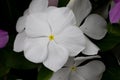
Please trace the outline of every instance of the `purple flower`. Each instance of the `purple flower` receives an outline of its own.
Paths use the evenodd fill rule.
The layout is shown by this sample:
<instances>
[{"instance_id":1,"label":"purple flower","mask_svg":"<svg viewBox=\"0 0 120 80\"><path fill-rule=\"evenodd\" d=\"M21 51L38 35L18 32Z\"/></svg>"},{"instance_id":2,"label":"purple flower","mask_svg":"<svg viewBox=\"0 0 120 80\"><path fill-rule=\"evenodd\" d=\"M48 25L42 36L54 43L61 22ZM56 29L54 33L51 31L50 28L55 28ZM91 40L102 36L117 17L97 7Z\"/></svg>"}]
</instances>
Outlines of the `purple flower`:
<instances>
[{"instance_id":1,"label":"purple flower","mask_svg":"<svg viewBox=\"0 0 120 80\"><path fill-rule=\"evenodd\" d=\"M120 2L120 0L114 0L115 4L116 3Z\"/></svg>"},{"instance_id":2,"label":"purple flower","mask_svg":"<svg viewBox=\"0 0 120 80\"><path fill-rule=\"evenodd\" d=\"M109 13L110 22L113 23L119 23L120 19L120 0L114 0L115 2L115 4L111 9Z\"/></svg>"},{"instance_id":3,"label":"purple flower","mask_svg":"<svg viewBox=\"0 0 120 80\"><path fill-rule=\"evenodd\" d=\"M57 6L58 4L58 0L49 0L49 6Z\"/></svg>"},{"instance_id":4,"label":"purple flower","mask_svg":"<svg viewBox=\"0 0 120 80\"><path fill-rule=\"evenodd\" d=\"M0 48L6 47L5 46L7 43L9 38L8 33L8 32L1 30L0 31Z\"/></svg>"}]
</instances>

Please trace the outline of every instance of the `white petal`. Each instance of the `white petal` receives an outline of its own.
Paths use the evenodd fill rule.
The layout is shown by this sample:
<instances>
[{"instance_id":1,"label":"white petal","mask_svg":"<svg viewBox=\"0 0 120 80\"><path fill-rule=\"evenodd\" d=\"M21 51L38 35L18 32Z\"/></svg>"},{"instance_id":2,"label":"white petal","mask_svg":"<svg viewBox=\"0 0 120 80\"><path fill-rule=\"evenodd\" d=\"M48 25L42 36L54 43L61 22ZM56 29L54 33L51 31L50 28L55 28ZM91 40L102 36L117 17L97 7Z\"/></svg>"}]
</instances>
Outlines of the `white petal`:
<instances>
[{"instance_id":1,"label":"white petal","mask_svg":"<svg viewBox=\"0 0 120 80\"><path fill-rule=\"evenodd\" d=\"M42 63L48 68L51 69L51 70L56 72L58 70L62 67L63 67L63 65L67 62L69 54L68 53L66 49L60 46L53 41L52 40L49 44L48 50L49 48L48 52L49 50L48 54L48 58Z\"/></svg>"},{"instance_id":2,"label":"white petal","mask_svg":"<svg viewBox=\"0 0 120 80\"><path fill-rule=\"evenodd\" d=\"M26 25L26 19L29 14L28 10L29 9L25 10L23 16L19 18L17 22L16 27L17 32L22 32L24 29Z\"/></svg>"},{"instance_id":3,"label":"white petal","mask_svg":"<svg viewBox=\"0 0 120 80\"><path fill-rule=\"evenodd\" d=\"M49 40L46 38L38 38L34 39L36 38L32 39L28 38L30 39L26 39L26 42L24 48L24 54L27 59L32 62L37 63L43 62L47 57L48 50L47 49Z\"/></svg>"},{"instance_id":4,"label":"white petal","mask_svg":"<svg viewBox=\"0 0 120 80\"><path fill-rule=\"evenodd\" d=\"M49 13L53 10L57 9L57 7L53 6L49 6L45 12Z\"/></svg>"},{"instance_id":5,"label":"white petal","mask_svg":"<svg viewBox=\"0 0 120 80\"><path fill-rule=\"evenodd\" d=\"M78 27L74 26L69 26L71 27L66 28L63 30L62 31L59 35L56 35L55 40L57 43L63 46L67 49L68 49L68 50L70 54L70 56L75 56L81 52L85 47L86 43L86 40L84 35L80 29Z\"/></svg>"},{"instance_id":6,"label":"white petal","mask_svg":"<svg viewBox=\"0 0 120 80\"><path fill-rule=\"evenodd\" d=\"M30 13L29 14L29 9L26 9L23 14L24 15L29 15Z\"/></svg>"},{"instance_id":7,"label":"white petal","mask_svg":"<svg viewBox=\"0 0 120 80\"><path fill-rule=\"evenodd\" d=\"M25 32L21 32L20 34L19 32L15 39L14 43L14 47L13 50L17 52L20 52L24 50L24 46L25 42L24 41L26 38L27 37Z\"/></svg>"},{"instance_id":8,"label":"white petal","mask_svg":"<svg viewBox=\"0 0 120 80\"><path fill-rule=\"evenodd\" d=\"M91 15L87 17L84 23L80 28L86 35L94 39L97 39L98 40L103 38L107 32L107 21L106 23L105 19L100 16L96 14L91 14Z\"/></svg>"},{"instance_id":9,"label":"white petal","mask_svg":"<svg viewBox=\"0 0 120 80\"><path fill-rule=\"evenodd\" d=\"M68 67L73 66L75 62L74 59L74 57L69 57L69 59L68 59L66 64L63 66Z\"/></svg>"},{"instance_id":10,"label":"white petal","mask_svg":"<svg viewBox=\"0 0 120 80\"><path fill-rule=\"evenodd\" d=\"M71 75L70 75L68 80L86 80L81 74L75 71L71 72Z\"/></svg>"},{"instance_id":11,"label":"white petal","mask_svg":"<svg viewBox=\"0 0 120 80\"><path fill-rule=\"evenodd\" d=\"M62 31L64 28L69 27L69 25L76 25L76 22L75 17L73 13L69 8L64 7L62 8L53 8L53 10L51 10L51 7L48 13L48 17L49 25L51 26L52 30L53 33L56 34Z\"/></svg>"},{"instance_id":12,"label":"white petal","mask_svg":"<svg viewBox=\"0 0 120 80\"><path fill-rule=\"evenodd\" d=\"M85 49L81 52L84 54L89 55L93 55L97 54L99 50L100 50L98 46L97 46L86 37L86 41L87 41Z\"/></svg>"},{"instance_id":13,"label":"white petal","mask_svg":"<svg viewBox=\"0 0 120 80\"><path fill-rule=\"evenodd\" d=\"M46 21L46 14L45 13L41 14L43 13L39 14L32 14L27 17L26 25L26 29L25 30L27 34L28 35L32 37L36 37L45 36L49 36L51 32L50 29L50 28L47 22Z\"/></svg>"},{"instance_id":14,"label":"white petal","mask_svg":"<svg viewBox=\"0 0 120 80\"><path fill-rule=\"evenodd\" d=\"M77 66L81 64L83 62L87 60L97 58L102 58L100 56L96 55L94 56L82 57L77 57L73 60L75 60L75 65Z\"/></svg>"},{"instance_id":15,"label":"white petal","mask_svg":"<svg viewBox=\"0 0 120 80\"><path fill-rule=\"evenodd\" d=\"M25 26L26 19L27 15L20 17L17 22L16 27L17 32L22 32L24 30Z\"/></svg>"},{"instance_id":16,"label":"white petal","mask_svg":"<svg viewBox=\"0 0 120 80\"><path fill-rule=\"evenodd\" d=\"M101 80L102 75L105 70L105 65L100 61L92 61L87 64L81 67L78 67L77 71L79 75L80 72L85 79L86 80Z\"/></svg>"},{"instance_id":17,"label":"white petal","mask_svg":"<svg viewBox=\"0 0 120 80\"><path fill-rule=\"evenodd\" d=\"M48 0L32 0L31 4L30 2L29 11L31 13L35 13L45 11L43 10L47 9L48 5Z\"/></svg>"},{"instance_id":18,"label":"white petal","mask_svg":"<svg viewBox=\"0 0 120 80\"><path fill-rule=\"evenodd\" d=\"M69 68L63 68L54 73L50 80L68 80L68 79L70 72Z\"/></svg>"},{"instance_id":19,"label":"white petal","mask_svg":"<svg viewBox=\"0 0 120 80\"><path fill-rule=\"evenodd\" d=\"M67 6L68 7L72 9L75 15L77 22L77 26L79 26L85 17L90 13L91 9L91 4L89 0L70 0L70 1Z\"/></svg>"}]
</instances>

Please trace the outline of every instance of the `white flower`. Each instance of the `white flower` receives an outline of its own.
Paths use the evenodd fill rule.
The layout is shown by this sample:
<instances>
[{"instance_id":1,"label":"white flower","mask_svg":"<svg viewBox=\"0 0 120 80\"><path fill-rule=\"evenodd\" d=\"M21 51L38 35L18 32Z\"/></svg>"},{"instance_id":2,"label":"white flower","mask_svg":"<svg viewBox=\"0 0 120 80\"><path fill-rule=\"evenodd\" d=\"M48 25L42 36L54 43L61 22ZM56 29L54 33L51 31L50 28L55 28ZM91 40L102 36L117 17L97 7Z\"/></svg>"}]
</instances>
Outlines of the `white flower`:
<instances>
[{"instance_id":1,"label":"white flower","mask_svg":"<svg viewBox=\"0 0 120 80\"><path fill-rule=\"evenodd\" d=\"M69 56L75 56L79 54L85 47L86 40L85 37L82 32L76 25L76 21L74 15L72 11L66 7L60 8L52 7L48 7L48 0L33 0L31 4L30 5L29 9L25 12L23 17L19 18L18 22L16 27L18 32L19 32L15 40L14 47L14 51L19 52L24 51L24 54L27 59L32 62L37 63L42 63L48 68L54 71L56 71L60 69L66 62L67 61Z\"/></svg>"},{"instance_id":2,"label":"white flower","mask_svg":"<svg viewBox=\"0 0 120 80\"><path fill-rule=\"evenodd\" d=\"M105 67L103 63L101 61L95 60L87 63L87 64L80 66L79 65L86 60L96 58L101 58L98 56L92 56L88 57L80 57L73 59L74 58L70 58L64 67L57 71L58 72L53 73L53 75L50 80L100 80L104 71L105 71Z\"/></svg>"},{"instance_id":3,"label":"white flower","mask_svg":"<svg viewBox=\"0 0 120 80\"><path fill-rule=\"evenodd\" d=\"M103 38L106 34L107 33L107 29L106 27L107 23L104 18L100 16L97 14L92 14L88 16L88 15L90 12L92 8L91 4L89 0L70 0L70 1L67 6L68 7L72 9L75 15L77 23L77 26L80 26L80 28L83 32L85 34L89 37L93 39L99 40ZM99 50L99 48L86 37L87 42L86 47L83 51L84 54L91 55L97 54ZM85 20L85 21L82 20L86 19ZM83 21L83 25L82 23Z\"/></svg>"}]
</instances>

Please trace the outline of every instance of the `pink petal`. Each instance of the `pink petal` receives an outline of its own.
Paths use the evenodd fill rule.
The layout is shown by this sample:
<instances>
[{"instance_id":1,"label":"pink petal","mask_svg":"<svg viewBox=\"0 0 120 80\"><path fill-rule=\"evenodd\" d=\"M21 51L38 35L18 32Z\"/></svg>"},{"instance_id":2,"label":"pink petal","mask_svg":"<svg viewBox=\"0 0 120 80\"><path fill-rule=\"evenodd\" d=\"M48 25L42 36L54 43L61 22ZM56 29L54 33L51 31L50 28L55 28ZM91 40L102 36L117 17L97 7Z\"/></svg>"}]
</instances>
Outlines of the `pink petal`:
<instances>
[{"instance_id":1,"label":"pink petal","mask_svg":"<svg viewBox=\"0 0 120 80\"><path fill-rule=\"evenodd\" d=\"M4 46L7 44L9 36L8 38L8 32L1 30L0 31L0 48L6 47Z\"/></svg>"},{"instance_id":2,"label":"pink petal","mask_svg":"<svg viewBox=\"0 0 120 80\"><path fill-rule=\"evenodd\" d=\"M58 4L58 0L49 0L49 4L47 5L52 6L57 6Z\"/></svg>"},{"instance_id":3,"label":"pink petal","mask_svg":"<svg viewBox=\"0 0 120 80\"><path fill-rule=\"evenodd\" d=\"M109 13L110 21L112 23L119 23L120 19L120 2L118 3L111 9Z\"/></svg>"},{"instance_id":4,"label":"pink petal","mask_svg":"<svg viewBox=\"0 0 120 80\"><path fill-rule=\"evenodd\" d=\"M120 2L120 0L114 0L115 4L116 3Z\"/></svg>"}]
</instances>

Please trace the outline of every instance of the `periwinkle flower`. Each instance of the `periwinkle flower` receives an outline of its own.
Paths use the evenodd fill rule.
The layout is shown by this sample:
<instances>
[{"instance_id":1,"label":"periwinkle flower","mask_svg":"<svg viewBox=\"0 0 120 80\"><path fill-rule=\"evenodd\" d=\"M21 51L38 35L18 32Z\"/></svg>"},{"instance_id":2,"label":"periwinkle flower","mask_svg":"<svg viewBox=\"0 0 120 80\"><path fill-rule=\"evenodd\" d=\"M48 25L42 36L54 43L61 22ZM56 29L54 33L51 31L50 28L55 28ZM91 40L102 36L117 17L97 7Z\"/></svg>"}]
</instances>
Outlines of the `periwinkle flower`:
<instances>
[{"instance_id":1,"label":"periwinkle flower","mask_svg":"<svg viewBox=\"0 0 120 80\"><path fill-rule=\"evenodd\" d=\"M9 38L8 34L9 33L3 30L0 30L0 48L1 48L5 47L7 43Z\"/></svg>"},{"instance_id":2,"label":"periwinkle flower","mask_svg":"<svg viewBox=\"0 0 120 80\"><path fill-rule=\"evenodd\" d=\"M112 0L116 3L120 2L120 0Z\"/></svg>"},{"instance_id":3,"label":"periwinkle flower","mask_svg":"<svg viewBox=\"0 0 120 80\"><path fill-rule=\"evenodd\" d=\"M107 23L104 18L99 15L94 13L95 14L90 14L89 16L89 12L90 13L92 8L91 4L89 0L70 0L70 1L67 6L68 7L73 10L74 13L76 18L77 24L75 25L80 26L80 28L83 32L85 34L89 37L93 39L98 40L102 39L106 34L107 33L107 29L106 27ZM87 44L86 42L86 47L82 52L85 54L89 55L93 55L97 54L100 49L91 41L86 37Z\"/></svg>"},{"instance_id":4,"label":"periwinkle flower","mask_svg":"<svg viewBox=\"0 0 120 80\"><path fill-rule=\"evenodd\" d=\"M113 23L119 23L120 21L120 0L114 0L115 4L114 5L111 9L109 13L110 22Z\"/></svg>"},{"instance_id":5,"label":"periwinkle flower","mask_svg":"<svg viewBox=\"0 0 120 80\"><path fill-rule=\"evenodd\" d=\"M75 17L73 13L69 8L65 7L60 8L48 6L48 0L33 0L29 7L29 8L19 20L18 20L16 28L18 32L18 34L15 40L14 47L14 51L19 52L24 51L24 56L30 61L36 63L43 63L45 66L53 71L57 71L58 70L65 64L68 59L69 56L75 56L79 54L85 48L86 40L84 35L80 29L80 28L76 26L76 21Z\"/></svg>"},{"instance_id":6,"label":"periwinkle flower","mask_svg":"<svg viewBox=\"0 0 120 80\"><path fill-rule=\"evenodd\" d=\"M84 57L70 58L66 64L65 63L64 67L59 70L53 74L53 75L50 80L100 80L102 77L102 75L105 70L105 66L102 62L97 60L91 61L84 65L80 66L81 63L87 60L95 58L101 58L98 56L90 56L88 57Z\"/></svg>"}]
</instances>

